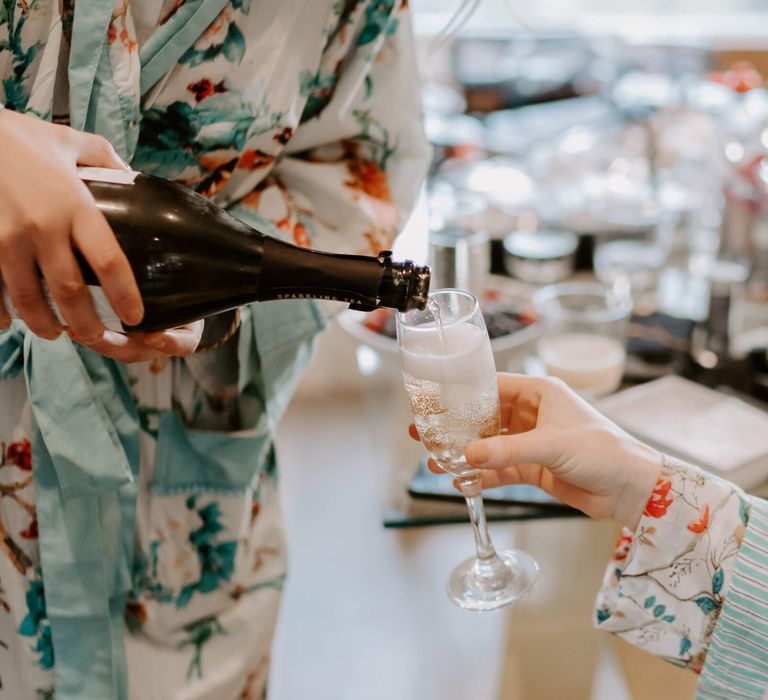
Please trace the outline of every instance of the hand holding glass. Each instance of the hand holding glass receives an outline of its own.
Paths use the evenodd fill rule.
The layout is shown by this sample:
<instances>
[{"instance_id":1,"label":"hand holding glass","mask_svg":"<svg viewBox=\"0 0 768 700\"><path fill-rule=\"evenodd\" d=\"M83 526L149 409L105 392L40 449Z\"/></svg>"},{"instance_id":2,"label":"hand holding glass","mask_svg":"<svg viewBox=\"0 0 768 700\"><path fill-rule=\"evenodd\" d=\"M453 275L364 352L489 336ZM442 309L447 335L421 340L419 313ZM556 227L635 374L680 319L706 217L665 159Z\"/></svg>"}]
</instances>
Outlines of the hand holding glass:
<instances>
[{"instance_id":1,"label":"hand holding glass","mask_svg":"<svg viewBox=\"0 0 768 700\"><path fill-rule=\"evenodd\" d=\"M404 380L416 426L423 443L439 466L457 477L466 500L475 537L476 556L455 567L448 581L448 594L452 601L461 607L474 610L490 610L512 603L531 588L538 575L538 565L528 554L513 550L497 553L490 539L480 491L480 472L466 463L464 448L470 441L496 435L499 431L499 402L495 367L489 339L477 300L470 292L458 290L441 290L431 294L428 308L397 315L397 332Z\"/></svg>"}]
</instances>

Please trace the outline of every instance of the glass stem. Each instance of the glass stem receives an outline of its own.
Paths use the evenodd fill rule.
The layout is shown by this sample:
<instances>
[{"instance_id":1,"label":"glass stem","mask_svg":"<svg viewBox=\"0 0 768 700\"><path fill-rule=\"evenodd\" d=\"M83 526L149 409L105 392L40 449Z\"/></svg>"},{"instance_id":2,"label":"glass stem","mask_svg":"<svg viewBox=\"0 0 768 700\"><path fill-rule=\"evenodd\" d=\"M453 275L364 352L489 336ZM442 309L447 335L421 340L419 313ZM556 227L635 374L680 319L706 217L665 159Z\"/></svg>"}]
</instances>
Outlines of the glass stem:
<instances>
[{"instance_id":1,"label":"glass stem","mask_svg":"<svg viewBox=\"0 0 768 700\"><path fill-rule=\"evenodd\" d=\"M489 534L480 485L480 475L473 475L459 480L459 484L466 501L475 539L477 558L481 560L491 560L497 556Z\"/></svg>"}]
</instances>

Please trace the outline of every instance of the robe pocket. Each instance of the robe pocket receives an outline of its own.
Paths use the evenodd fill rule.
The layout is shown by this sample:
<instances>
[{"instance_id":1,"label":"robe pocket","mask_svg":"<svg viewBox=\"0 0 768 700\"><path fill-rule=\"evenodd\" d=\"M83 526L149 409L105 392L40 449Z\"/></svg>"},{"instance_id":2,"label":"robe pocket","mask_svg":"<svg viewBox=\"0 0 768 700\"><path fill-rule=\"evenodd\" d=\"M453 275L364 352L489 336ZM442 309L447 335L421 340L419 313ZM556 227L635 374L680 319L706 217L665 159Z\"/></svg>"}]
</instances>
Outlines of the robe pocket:
<instances>
[{"instance_id":1,"label":"robe pocket","mask_svg":"<svg viewBox=\"0 0 768 700\"><path fill-rule=\"evenodd\" d=\"M207 491L237 493L254 486L261 471L267 463L272 444L271 434L266 429L235 432L219 432L191 429L185 426L176 412L168 411L161 414L156 448L154 472L151 488L156 495L177 495L183 493L192 494Z\"/></svg>"},{"instance_id":2,"label":"robe pocket","mask_svg":"<svg viewBox=\"0 0 768 700\"><path fill-rule=\"evenodd\" d=\"M175 413L168 411L160 415L156 447L154 476L151 481L145 532L147 536L135 566L133 600L129 607L129 625L136 624L156 642L176 647L184 630L206 618L219 615L252 585L273 581L276 590L284 571L281 530L270 523L278 523L278 515L271 512L279 506L271 480L261 478L272 461L272 441L268 432L248 431L229 433L197 430L186 427ZM252 565L261 549L267 552L264 564L256 574ZM130 610L142 611L135 620L130 618Z\"/></svg>"}]
</instances>

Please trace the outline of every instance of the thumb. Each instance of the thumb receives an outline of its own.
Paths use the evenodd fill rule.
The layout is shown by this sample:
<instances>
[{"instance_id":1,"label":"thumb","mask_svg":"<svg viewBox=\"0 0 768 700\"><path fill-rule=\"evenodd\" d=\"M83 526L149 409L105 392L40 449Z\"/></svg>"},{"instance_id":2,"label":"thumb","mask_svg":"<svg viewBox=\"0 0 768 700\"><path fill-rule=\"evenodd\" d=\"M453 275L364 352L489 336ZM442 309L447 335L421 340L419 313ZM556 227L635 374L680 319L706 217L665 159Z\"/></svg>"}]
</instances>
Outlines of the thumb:
<instances>
[{"instance_id":1,"label":"thumb","mask_svg":"<svg viewBox=\"0 0 768 700\"><path fill-rule=\"evenodd\" d=\"M498 469L515 465L531 463L540 464L546 467L551 466L559 457L559 450L555 447L558 443L556 438L550 432L543 429L534 429L527 432L510 435L500 435L469 443L466 448L465 455L469 464L482 469Z\"/></svg>"},{"instance_id":2,"label":"thumb","mask_svg":"<svg viewBox=\"0 0 768 700\"><path fill-rule=\"evenodd\" d=\"M75 145L76 162L78 165L126 170L131 170L130 166L122 160L108 140L100 136L83 132L76 132Z\"/></svg>"}]
</instances>

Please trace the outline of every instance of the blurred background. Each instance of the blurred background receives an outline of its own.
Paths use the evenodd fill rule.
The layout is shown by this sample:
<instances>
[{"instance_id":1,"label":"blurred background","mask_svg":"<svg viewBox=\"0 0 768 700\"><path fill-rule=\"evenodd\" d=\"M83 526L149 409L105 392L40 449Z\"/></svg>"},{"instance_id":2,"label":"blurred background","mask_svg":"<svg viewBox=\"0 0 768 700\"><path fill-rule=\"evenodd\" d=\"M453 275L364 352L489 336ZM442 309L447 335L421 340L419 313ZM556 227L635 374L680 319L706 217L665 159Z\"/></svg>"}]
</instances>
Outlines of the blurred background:
<instances>
[{"instance_id":1,"label":"blurred background","mask_svg":"<svg viewBox=\"0 0 768 700\"><path fill-rule=\"evenodd\" d=\"M768 4L765 0L647 0L642 6L607 0L480 0L411 0L423 83L423 113L434 156L419 204L396 244L395 254L433 266L433 287L467 287L482 299L498 370L559 374L609 410L621 390L674 375L743 402L763 421L768 391ZM530 551L542 566L541 580L529 598L507 612L479 615L457 610L442 590L448 570L473 549L463 504L452 499L450 478L429 477L420 466L422 450L406 436L409 414L402 387L392 317L384 311L366 315L343 311L322 338L317 355L282 426L279 443L292 566L276 652L270 699L527 700L675 700L694 697L695 678L592 629L592 603L618 529L611 524L591 522L533 493L490 493L489 510L495 542ZM589 335L609 335L623 348L618 366L596 344L585 358L546 359L542 342L553 336L540 291L575 284L597 285L606 299L628 299L628 313L617 330L588 329ZM758 492L768 478L768 445L755 444L747 462L758 464L741 485ZM680 410L694 431L707 429L694 399ZM653 399L664 402L665 383Z\"/></svg>"}]
</instances>

